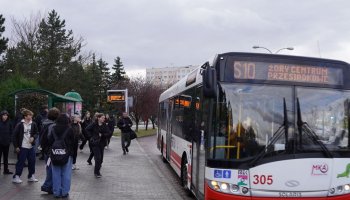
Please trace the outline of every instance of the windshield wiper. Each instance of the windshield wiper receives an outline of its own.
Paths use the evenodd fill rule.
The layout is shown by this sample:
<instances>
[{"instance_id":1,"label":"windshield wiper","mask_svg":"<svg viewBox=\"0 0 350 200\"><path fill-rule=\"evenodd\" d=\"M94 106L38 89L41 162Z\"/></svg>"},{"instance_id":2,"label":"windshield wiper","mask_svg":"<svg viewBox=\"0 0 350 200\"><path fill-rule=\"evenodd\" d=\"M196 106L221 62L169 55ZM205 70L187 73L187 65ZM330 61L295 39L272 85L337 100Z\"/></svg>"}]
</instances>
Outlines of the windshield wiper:
<instances>
[{"instance_id":1,"label":"windshield wiper","mask_svg":"<svg viewBox=\"0 0 350 200\"><path fill-rule=\"evenodd\" d=\"M309 138L311 138L314 143L319 145L326 156L326 157L331 158L333 157L331 153L323 143L319 141L319 139L317 135L310 127L307 123L302 121L301 111L300 107L299 98L297 98L297 123L299 135L299 143L300 147L301 147L303 139L302 138L302 132L304 131Z\"/></svg>"},{"instance_id":2,"label":"windshield wiper","mask_svg":"<svg viewBox=\"0 0 350 200\"><path fill-rule=\"evenodd\" d=\"M289 123L287 114L287 110L285 98L283 98L283 105L284 113L283 111L284 121L282 125L281 125L273 135L270 142L265 148L265 149L256 156L250 163L251 166L255 164L261 160L269 151L282 135L285 134L285 148L287 147L288 137L288 133Z\"/></svg>"}]
</instances>

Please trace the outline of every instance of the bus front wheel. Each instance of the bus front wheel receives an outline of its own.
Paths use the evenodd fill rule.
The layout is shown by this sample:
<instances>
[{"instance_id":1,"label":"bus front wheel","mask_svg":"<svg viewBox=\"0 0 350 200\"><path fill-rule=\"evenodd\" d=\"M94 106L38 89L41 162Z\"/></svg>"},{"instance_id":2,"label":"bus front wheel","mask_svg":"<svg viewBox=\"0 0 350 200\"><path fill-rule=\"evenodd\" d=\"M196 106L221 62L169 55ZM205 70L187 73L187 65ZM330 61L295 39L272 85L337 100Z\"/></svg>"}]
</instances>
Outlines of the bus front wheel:
<instances>
[{"instance_id":1,"label":"bus front wheel","mask_svg":"<svg viewBox=\"0 0 350 200\"><path fill-rule=\"evenodd\" d=\"M187 159L185 158L182 159L181 170L181 183L183 187L187 190L188 190L188 174L187 163Z\"/></svg>"}]
</instances>

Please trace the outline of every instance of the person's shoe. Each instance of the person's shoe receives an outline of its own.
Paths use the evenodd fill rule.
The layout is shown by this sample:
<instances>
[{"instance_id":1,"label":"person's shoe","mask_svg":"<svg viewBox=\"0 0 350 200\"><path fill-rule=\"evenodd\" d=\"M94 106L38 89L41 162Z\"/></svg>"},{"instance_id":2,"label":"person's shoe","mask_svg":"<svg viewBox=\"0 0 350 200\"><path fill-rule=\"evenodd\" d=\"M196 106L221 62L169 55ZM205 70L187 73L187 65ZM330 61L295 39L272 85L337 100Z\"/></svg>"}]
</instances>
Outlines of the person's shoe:
<instances>
[{"instance_id":1,"label":"person's shoe","mask_svg":"<svg viewBox=\"0 0 350 200\"><path fill-rule=\"evenodd\" d=\"M29 179L28 177L28 182L38 182L38 178L37 180L33 174Z\"/></svg>"},{"instance_id":2,"label":"person's shoe","mask_svg":"<svg viewBox=\"0 0 350 200\"><path fill-rule=\"evenodd\" d=\"M69 196L69 194L64 194L66 195L62 195L61 198L68 198Z\"/></svg>"},{"instance_id":3,"label":"person's shoe","mask_svg":"<svg viewBox=\"0 0 350 200\"><path fill-rule=\"evenodd\" d=\"M126 155L126 151L124 149L123 151L123 155Z\"/></svg>"},{"instance_id":4,"label":"person's shoe","mask_svg":"<svg viewBox=\"0 0 350 200\"><path fill-rule=\"evenodd\" d=\"M92 162L88 160L88 162L87 160L88 165L92 165Z\"/></svg>"},{"instance_id":5,"label":"person's shoe","mask_svg":"<svg viewBox=\"0 0 350 200\"><path fill-rule=\"evenodd\" d=\"M22 183L23 182L17 174L13 179L12 182L18 184Z\"/></svg>"},{"instance_id":6,"label":"person's shoe","mask_svg":"<svg viewBox=\"0 0 350 200\"><path fill-rule=\"evenodd\" d=\"M100 174L95 174L96 179L97 178L101 178L103 176Z\"/></svg>"},{"instance_id":7,"label":"person's shoe","mask_svg":"<svg viewBox=\"0 0 350 200\"><path fill-rule=\"evenodd\" d=\"M53 194L53 193L52 189L50 189L44 186L41 186L41 191L46 192L49 194Z\"/></svg>"},{"instance_id":8,"label":"person's shoe","mask_svg":"<svg viewBox=\"0 0 350 200\"><path fill-rule=\"evenodd\" d=\"M79 166L78 168L75 164L72 166L72 170L79 170Z\"/></svg>"},{"instance_id":9,"label":"person's shoe","mask_svg":"<svg viewBox=\"0 0 350 200\"><path fill-rule=\"evenodd\" d=\"M44 156L42 156L38 159L41 160L45 160Z\"/></svg>"},{"instance_id":10,"label":"person's shoe","mask_svg":"<svg viewBox=\"0 0 350 200\"><path fill-rule=\"evenodd\" d=\"M125 147L126 152L129 152L128 147Z\"/></svg>"},{"instance_id":11,"label":"person's shoe","mask_svg":"<svg viewBox=\"0 0 350 200\"><path fill-rule=\"evenodd\" d=\"M2 173L5 175L9 175L14 173L8 170L6 170Z\"/></svg>"},{"instance_id":12,"label":"person's shoe","mask_svg":"<svg viewBox=\"0 0 350 200\"><path fill-rule=\"evenodd\" d=\"M59 199L57 198L61 198L61 196L58 196L54 195L54 198Z\"/></svg>"}]
</instances>

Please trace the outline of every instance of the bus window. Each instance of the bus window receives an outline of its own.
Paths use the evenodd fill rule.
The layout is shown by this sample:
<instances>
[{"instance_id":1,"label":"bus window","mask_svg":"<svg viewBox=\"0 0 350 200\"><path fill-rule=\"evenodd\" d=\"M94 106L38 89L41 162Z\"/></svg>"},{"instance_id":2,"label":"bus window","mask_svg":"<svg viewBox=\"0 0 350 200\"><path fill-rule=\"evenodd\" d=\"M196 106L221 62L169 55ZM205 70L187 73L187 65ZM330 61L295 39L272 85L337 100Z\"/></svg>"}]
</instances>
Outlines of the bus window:
<instances>
[{"instance_id":1,"label":"bus window","mask_svg":"<svg viewBox=\"0 0 350 200\"><path fill-rule=\"evenodd\" d=\"M258 86L246 85L235 85L223 84L219 101L217 105L216 113L217 125L214 129L214 133L210 138L210 157L216 159L242 159L257 156L268 144L275 133L283 123L283 99L286 99L289 110L293 110L292 105L292 87L271 86L263 85ZM285 138L281 137L275 145L275 151L285 151ZM294 120L291 114L288 114L291 122Z\"/></svg>"},{"instance_id":2,"label":"bus window","mask_svg":"<svg viewBox=\"0 0 350 200\"><path fill-rule=\"evenodd\" d=\"M304 88L300 87L296 91L300 104L302 120L309 125L309 126L317 136L317 137L327 148L331 152L340 151L345 152L350 150L348 118L349 116L349 109L350 91L343 91L327 89ZM307 149L314 150L321 148L318 146L312 145L312 142L303 133L302 140L302 145L304 150Z\"/></svg>"}]
</instances>

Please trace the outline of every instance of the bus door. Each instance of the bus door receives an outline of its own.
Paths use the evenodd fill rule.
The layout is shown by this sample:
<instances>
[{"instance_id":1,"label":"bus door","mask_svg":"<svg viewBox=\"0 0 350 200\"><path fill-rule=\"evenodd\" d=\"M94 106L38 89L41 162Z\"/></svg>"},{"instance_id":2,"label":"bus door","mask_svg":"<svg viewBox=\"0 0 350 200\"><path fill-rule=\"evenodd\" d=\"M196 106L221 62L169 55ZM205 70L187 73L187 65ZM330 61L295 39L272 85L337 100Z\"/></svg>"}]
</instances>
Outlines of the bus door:
<instances>
[{"instance_id":1,"label":"bus door","mask_svg":"<svg viewBox=\"0 0 350 200\"><path fill-rule=\"evenodd\" d=\"M171 151L172 133L172 112L173 108L174 100L172 97L169 101L168 106L167 118L166 123L167 123L166 138L166 158L169 162L170 161Z\"/></svg>"},{"instance_id":2,"label":"bus door","mask_svg":"<svg viewBox=\"0 0 350 200\"><path fill-rule=\"evenodd\" d=\"M205 166L205 119L207 115L205 109L203 109L203 102L201 92L203 88L197 88L196 92L195 105L195 130L193 135L192 146L193 151L192 162L192 187L197 198L202 200L204 197L204 188Z\"/></svg>"}]
</instances>

